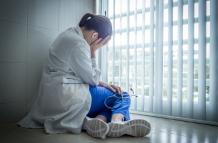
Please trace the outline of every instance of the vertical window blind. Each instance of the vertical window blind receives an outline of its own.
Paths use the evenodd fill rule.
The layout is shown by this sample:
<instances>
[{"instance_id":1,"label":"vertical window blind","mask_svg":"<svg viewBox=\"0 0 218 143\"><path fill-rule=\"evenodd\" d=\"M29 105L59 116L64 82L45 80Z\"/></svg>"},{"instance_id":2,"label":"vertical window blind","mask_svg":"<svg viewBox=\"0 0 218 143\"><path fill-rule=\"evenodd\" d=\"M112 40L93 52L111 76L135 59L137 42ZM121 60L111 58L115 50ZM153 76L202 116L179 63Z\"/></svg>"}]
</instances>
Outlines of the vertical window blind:
<instances>
[{"instance_id":1,"label":"vertical window blind","mask_svg":"<svg viewBox=\"0 0 218 143\"><path fill-rule=\"evenodd\" d=\"M101 0L102 8L102 13L105 14L105 10L112 23L113 27L113 36L107 47L101 51L101 68L104 72L103 79L121 86L125 90L132 94L132 90L138 96L132 96L131 110L146 113L151 113L155 115L163 115L208 121L213 121L218 122L218 45L218 30L217 26L218 20L217 0Z\"/></svg>"}]
</instances>

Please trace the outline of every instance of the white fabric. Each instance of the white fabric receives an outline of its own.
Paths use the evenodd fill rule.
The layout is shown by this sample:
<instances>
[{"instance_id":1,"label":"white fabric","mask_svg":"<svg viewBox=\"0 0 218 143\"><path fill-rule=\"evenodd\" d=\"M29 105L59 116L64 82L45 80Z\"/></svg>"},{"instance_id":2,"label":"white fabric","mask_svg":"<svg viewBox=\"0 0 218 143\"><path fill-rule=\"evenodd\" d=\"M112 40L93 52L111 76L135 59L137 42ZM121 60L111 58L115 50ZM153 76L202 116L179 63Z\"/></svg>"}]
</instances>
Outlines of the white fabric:
<instances>
[{"instance_id":1,"label":"white fabric","mask_svg":"<svg viewBox=\"0 0 218 143\"><path fill-rule=\"evenodd\" d=\"M18 124L23 127L32 128L45 128L47 133L63 133L65 132L80 133L82 127L83 121L89 110L91 105L91 97L89 91L89 84L95 85L98 84L100 76L100 72L97 68L95 59L91 59L90 48L88 44L85 40L81 31L78 26L75 28L70 28L65 31L59 35L52 45L49 52L48 64L44 68L40 85L39 94L30 111L28 115L22 120Z\"/></svg>"}]
</instances>

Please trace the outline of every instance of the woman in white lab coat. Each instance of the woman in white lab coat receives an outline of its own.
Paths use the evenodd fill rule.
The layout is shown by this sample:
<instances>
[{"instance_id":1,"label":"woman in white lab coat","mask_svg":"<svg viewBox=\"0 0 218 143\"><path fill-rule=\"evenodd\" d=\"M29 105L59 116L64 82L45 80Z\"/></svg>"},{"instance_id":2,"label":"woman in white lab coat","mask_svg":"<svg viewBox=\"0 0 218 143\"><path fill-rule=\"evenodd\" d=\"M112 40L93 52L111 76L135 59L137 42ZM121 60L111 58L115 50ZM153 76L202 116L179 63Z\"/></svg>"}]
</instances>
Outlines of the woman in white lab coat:
<instances>
[{"instance_id":1,"label":"woman in white lab coat","mask_svg":"<svg viewBox=\"0 0 218 143\"><path fill-rule=\"evenodd\" d=\"M126 134L134 136L145 136L150 130L150 124L143 120L125 122L125 124L115 123L115 122L124 120L129 121L129 111L130 99L127 93L123 96L113 96L116 95L124 95L120 88L114 85L109 85L100 81L100 72L96 65L96 50L102 47L109 41L112 34L112 28L110 20L106 17L89 13L83 16L78 26L69 28L58 36L51 46L49 53L48 62L44 68L40 84L39 94L30 111L27 116L18 123L21 126L29 128L45 128L46 133L62 133L67 132L76 133L80 133L82 129L86 130L88 134L94 137L105 138L106 135L116 137ZM120 105L118 110L113 107L107 110L107 115L109 110L113 112L116 110L114 114L108 116L104 113L98 115L99 110L96 108L102 108L101 112L104 107L112 106L112 102ZM112 129L119 124L119 133L114 133ZM134 132L131 130L132 126L138 127ZM120 131L124 128L128 128L129 132ZM115 97L113 101L107 98ZM137 130L141 130L145 132L138 133ZM110 102L100 102L104 100ZM111 124L106 124L110 120ZM94 105L103 105L98 107ZM107 94L103 94L106 90ZM125 102L122 101L126 98ZM85 117L87 116L92 118Z\"/></svg>"}]
</instances>

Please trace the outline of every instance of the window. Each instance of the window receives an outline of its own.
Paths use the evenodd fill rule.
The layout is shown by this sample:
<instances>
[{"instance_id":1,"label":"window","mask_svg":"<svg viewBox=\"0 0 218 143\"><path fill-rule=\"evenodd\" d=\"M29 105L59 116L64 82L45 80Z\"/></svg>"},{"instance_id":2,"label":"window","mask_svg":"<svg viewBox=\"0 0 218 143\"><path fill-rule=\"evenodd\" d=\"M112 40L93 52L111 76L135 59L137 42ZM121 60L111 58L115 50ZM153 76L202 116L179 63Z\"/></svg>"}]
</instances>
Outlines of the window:
<instances>
[{"instance_id":1,"label":"window","mask_svg":"<svg viewBox=\"0 0 218 143\"><path fill-rule=\"evenodd\" d=\"M131 110L138 111L192 118L206 120L206 111L214 95L210 95L210 68L211 30L211 0L122 0L105 0L105 5L107 5L108 17L111 19L113 27L113 36L107 47L106 52L107 75L106 76L107 81L121 86L124 90L129 91L131 87L139 97L132 96L132 103Z\"/></svg>"}]
</instances>

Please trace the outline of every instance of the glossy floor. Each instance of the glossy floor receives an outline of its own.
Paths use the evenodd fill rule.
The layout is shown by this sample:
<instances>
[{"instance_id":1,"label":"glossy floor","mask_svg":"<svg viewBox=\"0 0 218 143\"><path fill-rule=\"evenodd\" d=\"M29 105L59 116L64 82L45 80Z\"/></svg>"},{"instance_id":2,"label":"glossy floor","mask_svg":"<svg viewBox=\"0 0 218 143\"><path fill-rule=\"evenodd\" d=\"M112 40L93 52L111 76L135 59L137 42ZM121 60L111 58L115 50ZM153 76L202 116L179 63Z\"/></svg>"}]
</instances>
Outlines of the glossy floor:
<instances>
[{"instance_id":1,"label":"glossy floor","mask_svg":"<svg viewBox=\"0 0 218 143\"><path fill-rule=\"evenodd\" d=\"M118 138L108 138L104 140L92 138L85 133L79 135L67 134L57 134L51 135L45 134L43 130L39 129L28 129L17 127L14 123L6 124L0 124L0 142L3 143L135 143L192 143L218 143L218 127L191 123L178 121L159 118L150 117L146 116L132 115L132 118L141 118L145 119L151 123L152 129L149 135L145 137L141 138L137 138L125 136Z\"/></svg>"}]
</instances>

